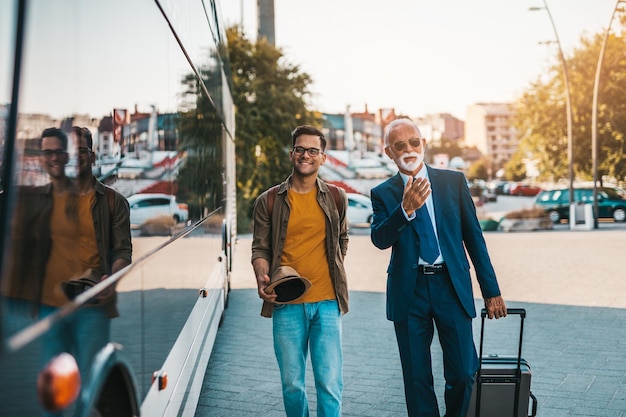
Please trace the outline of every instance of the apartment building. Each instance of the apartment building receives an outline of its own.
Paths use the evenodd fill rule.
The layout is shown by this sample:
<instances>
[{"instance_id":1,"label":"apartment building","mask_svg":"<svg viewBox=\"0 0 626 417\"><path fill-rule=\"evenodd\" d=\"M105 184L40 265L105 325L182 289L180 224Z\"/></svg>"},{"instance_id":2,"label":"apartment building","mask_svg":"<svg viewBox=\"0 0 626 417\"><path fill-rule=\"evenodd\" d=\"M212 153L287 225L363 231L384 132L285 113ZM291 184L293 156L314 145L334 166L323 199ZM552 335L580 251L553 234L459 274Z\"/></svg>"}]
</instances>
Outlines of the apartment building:
<instances>
[{"instance_id":1,"label":"apartment building","mask_svg":"<svg viewBox=\"0 0 626 417\"><path fill-rule=\"evenodd\" d=\"M511 103L476 103L467 107L465 126L465 145L469 147L475 147L485 156L489 158L493 172L501 167L512 158L518 147L518 142L517 133L512 125L513 109Z\"/></svg>"}]
</instances>

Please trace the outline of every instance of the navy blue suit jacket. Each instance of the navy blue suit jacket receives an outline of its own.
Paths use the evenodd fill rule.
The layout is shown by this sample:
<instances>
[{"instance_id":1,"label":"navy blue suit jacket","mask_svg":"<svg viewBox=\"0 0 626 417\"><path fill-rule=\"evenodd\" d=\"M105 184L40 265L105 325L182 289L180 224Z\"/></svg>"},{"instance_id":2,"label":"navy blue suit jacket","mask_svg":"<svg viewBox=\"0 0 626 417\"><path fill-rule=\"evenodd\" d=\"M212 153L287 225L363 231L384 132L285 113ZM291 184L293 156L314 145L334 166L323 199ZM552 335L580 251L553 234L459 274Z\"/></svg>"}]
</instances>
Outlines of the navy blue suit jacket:
<instances>
[{"instance_id":1,"label":"navy blue suit jacket","mask_svg":"<svg viewBox=\"0 0 626 417\"><path fill-rule=\"evenodd\" d=\"M475 268L483 298L498 296L500 292L495 273L476 214L476 210L464 175L458 172L427 167L430 180L440 248L458 298L464 309L471 318L476 317L476 312L472 288L469 262L466 253L466 248ZM394 321L402 321L406 319L417 279L420 244L415 221L407 221L401 207L404 186L402 178L399 173L372 189L371 196L373 207L373 221L371 227L371 239L374 245L381 249L393 248L387 271L388 275L387 288L387 319Z\"/></svg>"}]
</instances>

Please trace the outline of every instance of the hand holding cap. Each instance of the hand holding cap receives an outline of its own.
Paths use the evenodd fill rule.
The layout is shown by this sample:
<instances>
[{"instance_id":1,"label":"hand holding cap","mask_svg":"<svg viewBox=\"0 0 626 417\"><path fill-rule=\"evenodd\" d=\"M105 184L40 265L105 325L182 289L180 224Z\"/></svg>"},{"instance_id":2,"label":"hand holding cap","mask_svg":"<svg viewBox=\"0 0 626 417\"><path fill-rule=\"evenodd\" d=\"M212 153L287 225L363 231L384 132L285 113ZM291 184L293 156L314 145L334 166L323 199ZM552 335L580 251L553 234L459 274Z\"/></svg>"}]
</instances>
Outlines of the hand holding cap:
<instances>
[{"instance_id":1,"label":"hand holding cap","mask_svg":"<svg viewBox=\"0 0 626 417\"><path fill-rule=\"evenodd\" d=\"M273 290L277 296L275 300L276 305L294 301L301 297L308 291L311 286L311 282L306 278L299 276L296 270L288 266L280 266L272 275L270 279L270 283L265 290L268 293Z\"/></svg>"}]
</instances>

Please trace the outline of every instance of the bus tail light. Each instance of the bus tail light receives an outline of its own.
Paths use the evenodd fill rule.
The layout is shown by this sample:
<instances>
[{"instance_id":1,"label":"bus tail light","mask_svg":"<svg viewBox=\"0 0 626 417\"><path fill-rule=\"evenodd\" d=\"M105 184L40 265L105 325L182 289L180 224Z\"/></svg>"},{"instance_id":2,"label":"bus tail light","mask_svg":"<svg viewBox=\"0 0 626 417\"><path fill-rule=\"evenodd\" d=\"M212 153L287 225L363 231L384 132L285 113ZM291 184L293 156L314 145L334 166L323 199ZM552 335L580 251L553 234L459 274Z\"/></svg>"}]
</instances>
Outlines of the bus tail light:
<instances>
[{"instance_id":1,"label":"bus tail light","mask_svg":"<svg viewBox=\"0 0 626 417\"><path fill-rule=\"evenodd\" d=\"M39 373L37 381L37 387L39 399L44 408L49 411L59 411L71 405L77 398L80 392L81 380L78 366L74 357L68 353L61 353L50 360Z\"/></svg>"}]
</instances>

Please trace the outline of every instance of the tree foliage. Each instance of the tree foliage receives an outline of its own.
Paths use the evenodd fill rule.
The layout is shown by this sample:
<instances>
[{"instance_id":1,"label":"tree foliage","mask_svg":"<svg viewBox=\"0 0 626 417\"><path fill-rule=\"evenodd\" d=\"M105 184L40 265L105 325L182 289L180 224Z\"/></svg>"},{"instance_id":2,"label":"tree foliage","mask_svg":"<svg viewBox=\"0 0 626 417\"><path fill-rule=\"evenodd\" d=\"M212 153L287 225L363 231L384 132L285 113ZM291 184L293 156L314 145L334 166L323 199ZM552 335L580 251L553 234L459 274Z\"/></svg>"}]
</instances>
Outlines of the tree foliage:
<instances>
[{"instance_id":1,"label":"tree foliage","mask_svg":"<svg viewBox=\"0 0 626 417\"><path fill-rule=\"evenodd\" d=\"M466 174L467 180L476 180L478 179L487 180L489 176L488 170L489 160L485 157L483 157L471 164L467 170Z\"/></svg>"},{"instance_id":2,"label":"tree foliage","mask_svg":"<svg viewBox=\"0 0 626 417\"><path fill-rule=\"evenodd\" d=\"M539 160L540 179L555 181L569 177L568 145L565 91L562 63L557 60L549 74L537 78L522 95L517 102L514 124L519 134L520 143L517 159L521 160L523 156ZM608 39L604 56L598 93L597 133L598 153L598 173L622 181L626 175L626 102L623 97L626 90L626 38L623 31L613 29ZM566 61L569 79L572 114L573 174L578 179L591 179L593 174L592 159L592 107L595 76L599 56L605 32L588 37L581 37L581 44ZM510 176L515 176L515 172L509 172ZM511 164L508 170L517 165Z\"/></svg>"},{"instance_id":3,"label":"tree foliage","mask_svg":"<svg viewBox=\"0 0 626 417\"><path fill-rule=\"evenodd\" d=\"M213 104L202 91L201 84L195 74L186 74L181 81L183 88L181 96L182 100L182 105L176 118L178 123L178 149L185 154L184 163L180 165L177 179L178 187L177 195L180 201L185 201L189 206L189 213L191 218L200 218L206 215L208 209L220 205L224 197L223 192L222 167L223 153L221 120ZM198 70L205 86L212 89L218 90L217 86L221 83L221 74L217 66L208 64ZM216 60L216 56L212 54L208 62L213 64ZM214 92L212 96L219 98L218 94Z\"/></svg>"},{"instance_id":4,"label":"tree foliage","mask_svg":"<svg viewBox=\"0 0 626 417\"><path fill-rule=\"evenodd\" d=\"M440 143L436 144L428 144L428 154L432 155L441 154L447 154L451 160L453 157L462 156L463 151L459 145L458 141L449 139L442 139Z\"/></svg>"},{"instance_id":5,"label":"tree foliage","mask_svg":"<svg viewBox=\"0 0 626 417\"><path fill-rule=\"evenodd\" d=\"M232 93L236 109L236 139L238 224L241 230L249 229L252 207L255 198L263 191L286 178L290 173L289 151L291 147L291 133L297 125L309 124L321 127L321 118L307 109L307 101L310 96L311 77L300 70L299 66L286 62L282 52L262 39L254 43L248 40L238 26L227 29L228 49L233 80Z\"/></svg>"},{"instance_id":6,"label":"tree foliage","mask_svg":"<svg viewBox=\"0 0 626 417\"><path fill-rule=\"evenodd\" d=\"M516 152L513 156L505 165L505 173L503 179L510 181L521 181L526 178L526 165L524 161L525 157L521 152Z\"/></svg>"}]
</instances>

